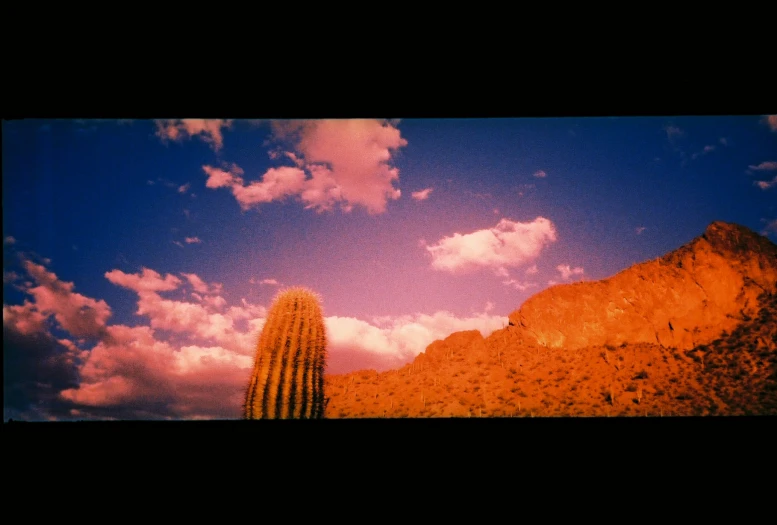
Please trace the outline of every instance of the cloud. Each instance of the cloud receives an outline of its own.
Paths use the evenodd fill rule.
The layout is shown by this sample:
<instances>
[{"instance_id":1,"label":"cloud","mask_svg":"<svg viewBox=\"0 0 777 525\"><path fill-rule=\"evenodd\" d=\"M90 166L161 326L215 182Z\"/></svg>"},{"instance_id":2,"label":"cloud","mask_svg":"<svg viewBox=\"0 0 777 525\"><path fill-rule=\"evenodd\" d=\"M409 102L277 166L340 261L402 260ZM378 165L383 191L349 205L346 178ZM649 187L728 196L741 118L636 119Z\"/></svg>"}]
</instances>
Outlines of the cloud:
<instances>
[{"instance_id":1,"label":"cloud","mask_svg":"<svg viewBox=\"0 0 777 525\"><path fill-rule=\"evenodd\" d=\"M775 234L777 234L777 219L774 219L770 221L766 221L767 223L763 230L761 232L762 235Z\"/></svg>"},{"instance_id":2,"label":"cloud","mask_svg":"<svg viewBox=\"0 0 777 525\"><path fill-rule=\"evenodd\" d=\"M263 279L259 284L265 285L269 285L278 286L279 284L277 280L275 279Z\"/></svg>"},{"instance_id":3,"label":"cloud","mask_svg":"<svg viewBox=\"0 0 777 525\"><path fill-rule=\"evenodd\" d=\"M711 145L708 145L704 147L702 151L695 153L691 155L691 159L694 160L715 150L715 146Z\"/></svg>"},{"instance_id":4,"label":"cloud","mask_svg":"<svg viewBox=\"0 0 777 525\"><path fill-rule=\"evenodd\" d=\"M641 235L641 233L647 229L646 227L640 226L635 229L637 235Z\"/></svg>"},{"instance_id":5,"label":"cloud","mask_svg":"<svg viewBox=\"0 0 777 525\"><path fill-rule=\"evenodd\" d=\"M180 193L186 193L190 187L190 183L186 183L186 184L179 186L177 191Z\"/></svg>"},{"instance_id":6,"label":"cloud","mask_svg":"<svg viewBox=\"0 0 777 525\"><path fill-rule=\"evenodd\" d=\"M669 140L682 137L685 135L685 132L678 127L672 125L668 125L664 127L664 131L665 131Z\"/></svg>"},{"instance_id":7,"label":"cloud","mask_svg":"<svg viewBox=\"0 0 777 525\"><path fill-rule=\"evenodd\" d=\"M272 122L273 140L284 144L290 151L270 151L270 157L275 160L290 159L295 165L268 169L260 180L247 183L242 178L243 170L234 164L223 169L207 166L202 166L208 177L206 187L213 189L224 187L229 188L244 211L261 204L296 196L309 210L330 211L338 203L343 211L350 211L356 206L363 206L371 215L385 212L388 200L398 199L402 193L393 184L399 180L399 170L390 165L393 153L407 144L393 124L385 121L345 119L341 120L277 121Z\"/></svg>"},{"instance_id":8,"label":"cloud","mask_svg":"<svg viewBox=\"0 0 777 525\"><path fill-rule=\"evenodd\" d=\"M37 282L38 286L28 288L26 292L34 297L34 308L45 316L53 315L56 320L61 327L77 337L97 337L103 332L107 320L111 315L111 310L105 301L92 299L74 292L74 284L59 280L55 274L28 260L24 260L23 264L27 272Z\"/></svg>"},{"instance_id":9,"label":"cloud","mask_svg":"<svg viewBox=\"0 0 777 525\"><path fill-rule=\"evenodd\" d=\"M105 273L105 277L112 283L119 286L130 289L138 293L149 292L171 291L177 289L183 281L173 275L167 274L163 279L160 274L153 270L143 267L140 274L127 274L119 270L114 270Z\"/></svg>"},{"instance_id":10,"label":"cloud","mask_svg":"<svg viewBox=\"0 0 777 525\"><path fill-rule=\"evenodd\" d=\"M221 292L223 286L219 283L212 283L209 285L196 274L192 273L183 273L182 271L181 275L186 278L196 292L203 294L217 294Z\"/></svg>"},{"instance_id":11,"label":"cloud","mask_svg":"<svg viewBox=\"0 0 777 525\"><path fill-rule=\"evenodd\" d=\"M510 279L503 281L503 284L510 286L520 291L524 291L530 288L537 286L535 283L523 283L517 280L513 279Z\"/></svg>"},{"instance_id":12,"label":"cloud","mask_svg":"<svg viewBox=\"0 0 777 525\"><path fill-rule=\"evenodd\" d=\"M495 269L518 266L537 258L544 247L556 240L556 231L552 221L538 216L534 221L524 223L503 219L493 228L485 229L462 235L456 232L453 236L443 238L433 245L425 247L432 257L432 267L437 270L454 272L471 270L485 267Z\"/></svg>"},{"instance_id":13,"label":"cloud","mask_svg":"<svg viewBox=\"0 0 777 525\"><path fill-rule=\"evenodd\" d=\"M28 420L46 420L54 418L58 415L66 415L70 409L67 403L63 403L58 397L59 391L78 386L77 366L80 362L79 357L80 352L71 341L64 339L58 340L46 332L17 330L18 325L5 323L6 306L4 306L3 343L3 419Z\"/></svg>"},{"instance_id":14,"label":"cloud","mask_svg":"<svg viewBox=\"0 0 777 525\"><path fill-rule=\"evenodd\" d=\"M182 248L185 246L179 241L172 241L172 243Z\"/></svg>"},{"instance_id":15,"label":"cloud","mask_svg":"<svg viewBox=\"0 0 777 525\"><path fill-rule=\"evenodd\" d=\"M761 163L758 165L748 165L749 169L755 171L772 171L777 170L777 161L766 161Z\"/></svg>"},{"instance_id":16,"label":"cloud","mask_svg":"<svg viewBox=\"0 0 777 525\"><path fill-rule=\"evenodd\" d=\"M8 244L12 244L16 243L16 239L12 236L8 236L4 238L4 243Z\"/></svg>"},{"instance_id":17,"label":"cloud","mask_svg":"<svg viewBox=\"0 0 777 525\"><path fill-rule=\"evenodd\" d=\"M252 363L252 357L238 354L218 346L187 345L178 347L157 339L153 330L148 327L131 327L118 325L109 327L109 337L91 350L80 370L81 383L76 387L63 390L60 397L79 407L80 412L99 417L107 414L124 419L202 419L239 417L243 391Z\"/></svg>"},{"instance_id":18,"label":"cloud","mask_svg":"<svg viewBox=\"0 0 777 525\"><path fill-rule=\"evenodd\" d=\"M777 185L777 175L770 181L756 181L755 180L754 185L758 186L761 190L766 190Z\"/></svg>"},{"instance_id":19,"label":"cloud","mask_svg":"<svg viewBox=\"0 0 777 525\"><path fill-rule=\"evenodd\" d=\"M490 335L494 330L503 328L507 321L506 317L494 316L483 313L469 317L458 317L448 312L440 311L431 315L419 314L394 317L381 317L373 319L372 323L349 317L325 317L327 336L330 348L327 369L327 373L342 373L367 366L380 371L403 365L425 350L434 340L443 339L454 332L465 330L479 330L484 337Z\"/></svg>"},{"instance_id":20,"label":"cloud","mask_svg":"<svg viewBox=\"0 0 777 525\"><path fill-rule=\"evenodd\" d=\"M547 176L546 172L542 170L537 170L533 175L534 177L539 178L544 178Z\"/></svg>"},{"instance_id":21,"label":"cloud","mask_svg":"<svg viewBox=\"0 0 777 525\"><path fill-rule=\"evenodd\" d=\"M536 265L536 264L526 269L525 274L528 275L533 275L538 273L538 269Z\"/></svg>"},{"instance_id":22,"label":"cloud","mask_svg":"<svg viewBox=\"0 0 777 525\"><path fill-rule=\"evenodd\" d=\"M584 275L584 270L580 267L570 268L570 265L566 264L567 265L558 265L557 270L561 273L562 279L566 280L570 279L571 276L576 275Z\"/></svg>"},{"instance_id":23,"label":"cloud","mask_svg":"<svg viewBox=\"0 0 777 525\"><path fill-rule=\"evenodd\" d=\"M770 130L773 132L777 132L777 115L765 115L761 120L762 123L764 123L769 126Z\"/></svg>"},{"instance_id":24,"label":"cloud","mask_svg":"<svg viewBox=\"0 0 777 525\"><path fill-rule=\"evenodd\" d=\"M229 188L241 207L245 211L262 203L267 203L290 196L296 195L303 191L305 184L305 173L302 169L289 167L271 168L265 173L261 181L255 181L246 185L242 177L243 171L239 166L232 164L227 171L207 165L202 167L207 175L206 187L213 189L223 187Z\"/></svg>"},{"instance_id":25,"label":"cloud","mask_svg":"<svg viewBox=\"0 0 777 525\"><path fill-rule=\"evenodd\" d=\"M188 244L196 243L200 243L202 242L199 238L195 236L196 237L187 237L185 238L185 242Z\"/></svg>"},{"instance_id":26,"label":"cloud","mask_svg":"<svg viewBox=\"0 0 777 525\"><path fill-rule=\"evenodd\" d=\"M364 206L370 214L384 213L388 200L400 198L400 191L392 185L399 180L399 170L391 165L392 153L407 144L394 123L378 120L344 119L305 121L300 123L292 148L304 162L313 175L313 180L302 194L303 201L310 207L321 210L331 209L336 202L340 202L343 209L349 210L356 205ZM289 138L285 130L275 126L276 138Z\"/></svg>"},{"instance_id":27,"label":"cloud","mask_svg":"<svg viewBox=\"0 0 777 525\"><path fill-rule=\"evenodd\" d=\"M217 153L223 146L222 128L230 129L234 120L210 119L170 119L156 121L157 130L156 135L164 142L170 141L179 142L192 137L196 136L210 145Z\"/></svg>"},{"instance_id":28,"label":"cloud","mask_svg":"<svg viewBox=\"0 0 777 525\"><path fill-rule=\"evenodd\" d=\"M433 190L432 188L426 188L426 189L414 192L411 193L411 197L416 200L421 201L428 199L428 198L430 194Z\"/></svg>"},{"instance_id":29,"label":"cloud","mask_svg":"<svg viewBox=\"0 0 777 525\"><path fill-rule=\"evenodd\" d=\"M39 311L35 305L28 300L25 300L23 305L13 305L11 306L3 305L3 325L11 327L17 332L23 335L28 335L36 333L42 333L46 331L46 321L48 317Z\"/></svg>"},{"instance_id":30,"label":"cloud","mask_svg":"<svg viewBox=\"0 0 777 525\"><path fill-rule=\"evenodd\" d=\"M723 145L724 146L728 146L728 141L725 137L721 137L720 139L719 137L719 143Z\"/></svg>"}]
</instances>

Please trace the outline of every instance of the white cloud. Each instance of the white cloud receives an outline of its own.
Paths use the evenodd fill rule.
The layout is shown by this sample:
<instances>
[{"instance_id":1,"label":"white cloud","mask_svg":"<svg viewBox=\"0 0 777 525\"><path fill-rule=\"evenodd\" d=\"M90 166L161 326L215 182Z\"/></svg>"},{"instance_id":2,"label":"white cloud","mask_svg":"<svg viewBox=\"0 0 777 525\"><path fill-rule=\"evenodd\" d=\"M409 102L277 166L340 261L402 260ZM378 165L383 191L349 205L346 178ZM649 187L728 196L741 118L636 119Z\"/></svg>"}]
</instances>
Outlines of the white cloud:
<instances>
[{"instance_id":1,"label":"white cloud","mask_svg":"<svg viewBox=\"0 0 777 525\"><path fill-rule=\"evenodd\" d=\"M503 219L494 227L465 234L456 233L452 236L443 238L433 245L425 247L432 257L432 265L434 269L453 272L470 270L482 267L495 269L518 266L537 258L544 247L556 240L556 232L552 221L538 216L534 221L524 223Z\"/></svg>"},{"instance_id":2,"label":"white cloud","mask_svg":"<svg viewBox=\"0 0 777 525\"><path fill-rule=\"evenodd\" d=\"M489 315L485 312L474 316L463 318L441 310L431 315L419 314L394 317L384 317L374 318L371 323L354 318L333 316L325 318L327 336L333 353L350 349L406 361L413 358L425 350L428 345L436 340L445 338L454 332L468 330L478 330L485 338L495 330L503 328L507 321L506 317Z\"/></svg>"}]
</instances>

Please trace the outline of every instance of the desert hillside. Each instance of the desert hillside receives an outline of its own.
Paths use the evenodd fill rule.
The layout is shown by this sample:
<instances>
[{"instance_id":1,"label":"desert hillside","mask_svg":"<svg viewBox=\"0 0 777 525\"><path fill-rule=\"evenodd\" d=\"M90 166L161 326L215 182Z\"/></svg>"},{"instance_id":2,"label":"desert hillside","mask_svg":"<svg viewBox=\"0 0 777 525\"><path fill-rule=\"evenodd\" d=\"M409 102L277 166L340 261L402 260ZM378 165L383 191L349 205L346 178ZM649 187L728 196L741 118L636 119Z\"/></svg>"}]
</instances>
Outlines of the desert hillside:
<instances>
[{"instance_id":1,"label":"desert hillside","mask_svg":"<svg viewBox=\"0 0 777 525\"><path fill-rule=\"evenodd\" d=\"M409 365L387 372L364 371L326 377L327 417L451 417L724 415L777 414L777 247L766 238L740 226L715 221L700 237L656 260L637 264L605 280L555 286L532 297L510 316L510 325L484 339L478 331L458 332L432 344Z\"/></svg>"}]
</instances>

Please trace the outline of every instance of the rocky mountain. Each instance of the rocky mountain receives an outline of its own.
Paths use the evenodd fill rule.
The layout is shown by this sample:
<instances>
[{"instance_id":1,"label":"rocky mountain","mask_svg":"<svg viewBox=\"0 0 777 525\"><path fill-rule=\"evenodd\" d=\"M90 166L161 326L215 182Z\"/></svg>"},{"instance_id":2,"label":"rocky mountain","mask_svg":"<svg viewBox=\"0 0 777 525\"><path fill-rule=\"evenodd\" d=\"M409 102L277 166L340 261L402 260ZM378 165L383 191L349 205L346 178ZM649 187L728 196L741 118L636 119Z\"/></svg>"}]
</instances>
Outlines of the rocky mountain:
<instances>
[{"instance_id":1,"label":"rocky mountain","mask_svg":"<svg viewBox=\"0 0 777 525\"><path fill-rule=\"evenodd\" d=\"M554 286L530 298L510 316L510 325L484 339L478 331L458 332L432 344L409 365L387 372L363 371L327 377L328 417L508 417L517 416L696 415L777 414L777 247L766 238L738 225L715 222L700 237L660 258L633 266L605 280Z\"/></svg>"},{"instance_id":2,"label":"rocky mountain","mask_svg":"<svg viewBox=\"0 0 777 525\"><path fill-rule=\"evenodd\" d=\"M701 236L681 248L655 260L635 265L609 278L598 281L554 286L528 299L520 309L510 315L510 324L516 326L521 337L547 347L574 349L592 345L632 343L649 343L686 350L713 341L724 330L731 331L740 323L757 312L759 295L764 292L773 293L777 292L777 247L767 239L741 226L714 221Z\"/></svg>"}]
</instances>

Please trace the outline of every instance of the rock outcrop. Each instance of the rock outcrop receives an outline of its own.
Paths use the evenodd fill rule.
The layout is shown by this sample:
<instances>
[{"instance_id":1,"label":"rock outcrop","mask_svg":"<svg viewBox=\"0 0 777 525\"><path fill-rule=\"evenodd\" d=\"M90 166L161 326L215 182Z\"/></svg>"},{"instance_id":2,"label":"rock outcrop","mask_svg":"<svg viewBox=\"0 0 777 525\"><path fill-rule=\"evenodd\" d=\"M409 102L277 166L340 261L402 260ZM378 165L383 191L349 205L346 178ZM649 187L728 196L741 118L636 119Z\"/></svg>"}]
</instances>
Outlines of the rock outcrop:
<instances>
[{"instance_id":1,"label":"rock outcrop","mask_svg":"<svg viewBox=\"0 0 777 525\"><path fill-rule=\"evenodd\" d=\"M509 331L519 334L521 339L551 348L575 349L593 345L619 345L623 343L651 343L685 350L714 340L757 313L759 293L777 293L777 245L743 226L715 221L706 230L704 234L678 249L654 260L637 264L605 280L558 285L532 296L516 311L511 314Z\"/></svg>"}]
</instances>

